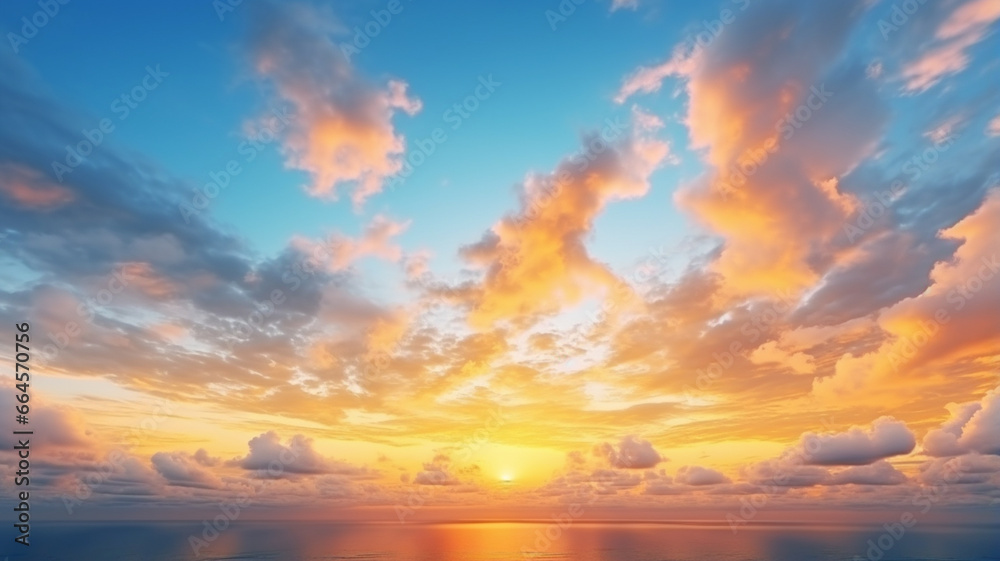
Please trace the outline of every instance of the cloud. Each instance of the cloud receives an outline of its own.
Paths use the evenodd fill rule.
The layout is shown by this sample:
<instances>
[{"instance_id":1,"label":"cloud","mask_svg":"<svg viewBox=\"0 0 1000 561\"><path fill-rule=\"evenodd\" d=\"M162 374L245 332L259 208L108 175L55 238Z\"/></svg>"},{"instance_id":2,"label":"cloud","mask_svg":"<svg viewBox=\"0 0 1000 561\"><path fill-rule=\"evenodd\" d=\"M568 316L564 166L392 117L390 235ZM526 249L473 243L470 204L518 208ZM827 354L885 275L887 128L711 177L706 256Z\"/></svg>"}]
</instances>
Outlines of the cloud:
<instances>
[{"instance_id":1,"label":"cloud","mask_svg":"<svg viewBox=\"0 0 1000 561\"><path fill-rule=\"evenodd\" d=\"M855 426L845 432L825 434L805 433L801 438L796 450L804 459L806 464L823 466L846 465L864 465L893 456L907 454L913 450L916 443L914 435L904 423L890 417L881 417L873 422L869 428Z\"/></svg>"},{"instance_id":2,"label":"cloud","mask_svg":"<svg viewBox=\"0 0 1000 561\"><path fill-rule=\"evenodd\" d=\"M423 464L423 470L419 471L413 479L413 483L418 485L451 486L460 485L461 481L456 476L451 473L450 457L444 454L436 454L432 461Z\"/></svg>"},{"instance_id":3,"label":"cloud","mask_svg":"<svg viewBox=\"0 0 1000 561\"><path fill-rule=\"evenodd\" d=\"M151 462L155 470L167 480L169 484L178 486L211 489L221 487L221 481L204 467L196 457L180 452L157 452L151 458Z\"/></svg>"},{"instance_id":4,"label":"cloud","mask_svg":"<svg viewBox=\"0 0 1000 561\"><path fill-rule=\"evenodd\" d=\"M620 9L625 9L636 10L639 5L639 0L612 0L612 4L610 9L612 12L616 11Z\"/></svg>"},{"instance_id":5,"label":"cloud","mask_svg":"<svg viewBox=\"0 0 1000 561\"><path fill-rule=\"evenodd\" d=\"M879 417L867 427L854 426L845 432L820 434L809 432L802 434L797 444L783 451L779 457L758 462L744 468L742 473L747 482L759 486L772 486L782 488L851 485L899 485L906 482L907 477L884 459L889 457L911 453L915 446L915 438L905 424L890 417ZM829 470L833 466L849 466L836 471Z\"/></svg>"},{"instance_id":6,"label":"cloud","mask_svg":"<svg viewBox=\"0 0 1000 561\"><path fill-rule=\"evenodd\" d=\"M754 8L727 26L711 43L697 49L680 46L666 63L639 69L625 79L616 99L621 102L638 93L657 91L666 77L678 77L688 94L685 120L694 150L702 150L710 171L676 191L675 202L705 226L724 238L724 244L711 269L725 278L724 292L731 297L804 290L820 279L824 269L837 261L842 225L858 208L857 197L843 189L839 180L873 150L889 115L872 82L865 77L863 68L842 58L849 33L859 18L861 2L826 1L805 3L781 1Z\"/></svg>"},{"instance_id":7,"label":"cloud","mask_svg":"<svg viewBox=\"0 0 1000 561\"><path fill-rule=\"evenodd\" d=\"M357 232L320 239L295 238L274 257L264 256L211 223L207 215L182 216L176 211L193 187L105 145L58 184L46 167L85 127L63 113L0 57L0 146L0 261L15 264L1 273L0 320L30 321L39 346L62 337L70 320L82 328L49 371L59 378L94 378L118 388L208 403L235 414L219 428L223 437L248 430L244 420L272 415L315 423L317 440L256 430L247 453L228 463L203 449L188 455L147 441L140 449L165 451L125 460L95 495L177 505L212 501L277 468L261 504L306 505L314 501L390 505L416 489L400 482L468 490L482 476L441 456L399 476L392 461L384 480L351 487L344 481L379 478L378 473L327 457L320 443L359 440L388 451L397 444L455 441L457 427L479 427L488 408L504 401L519 421L502 440L544 451L524 453L542 471L550 451L578 446L582 427L604 427L596 455L571 454L565 472L540 490L503 487L519 500L596 493L615 506L672 504L664 495L683 494L695 504L778 486L783 500L881 501L912 489L825 489L820 486L902 486L915 471L907 457L894 466L885 460L912 449L909 427L930 427L922 451L935 457L911 484L945 479L944 466L967 466L958 500L987 499L981 490L996 480L996 390L981 394L995 383L997 283L983 277L996 248L997 194L988 195L970 154L991 165L996 151L970 126L969 152L955 144L956 166L937 168L909 187L853 248L837 237L861 213L860 196L893 178L884 172L903 157L891 146L929 130L936 138L982 120L973 108L960 122L929 113L928 122L897 121L885 137L885 81L862 77L853 45L843 42L855 20L822 1L759 6L763 15L725 29L709 48L633 80L629 96L662 88L663 77L676 77L691 95L683 120L708 171L679 188L678 203L708 229L654 255L663 263L689 261L676 278L666 272L634 292L602 258L611 246L615 264L630 260L600 229L613 201L646 197L672 153L653 133L677 118L632 107L632 126L584 136L583 149L544 173L528 173L519 186L520 206L496 222L479 242L465 247L448 282L431 273L431 249L406 254L400 245L410 222L379 214ZM38 478L46 489L73 490L99 467L104 452L78 414L38 402L31 422L40 424ZM626 434L643 430L668 437L672 447L705 446L705 453L733 442L796 442L785 455L745 468L745 481L729 482L730 463L746 452L725 448L726 464L682 467L673 478L643 468L666 461L651 443ZM739 186L723 177L780 131L774 126L825 84L834 95ZM369 256L396 263L419 302L383 304L368 298L356 262ZM642 308L619 321L572 323L574 316L548 317L591 298ZM834 412L845 423L870 420L886 410L899 417L837 434L799 436L821 413ZM313 155L313 182L336 161L294 150L291 143L312 133L314 121L295 121L285 133L287 161ZM129 285L84 321L79 313L120 271ZM285 69L277 66L261 76L300 115L312 115L282 95ZM365 179L338 178L327 194L360 191ZM781 287L795 288L780 308L765 294ZM116 433L132 412L122 401L123 414L108 418ZM378 278L377 294L400 297L385 286L395 278ZM814 395L804 396L811 375L817 376ZM390 84L368 91L393 96ZM955 400L946 421L940 404ZM347 89L360 79L349 67ZM668 193L677 178L663 173ZM345 71L321 63L320 73ZM942 308L950 321L935 322Z\"/></svg>"},{"instance_id":8,"label":"cloud","mask_svg":"<svg viewBox=\"0 0 1000 561\"><path fill-rule=\"evenodd\" d=\"M164 410L159 406L137 426L126 432L118 430L108 433L99 433L92 428L83 414L73 406L53 404L45 394L33 390L30 401L29 424L21 427L34 432L27 436L9 434L0 436L0 464L16 465L19 453L15 448L20 439L29 441L32 458L30 479L32 486L38 486L38 498L43 504L50 501L72 514L86 502L108 505L120 500L164 496L164 478L151 468L148 458L140 457L129 452L129 448L138 444L147 444ZM0 406L13 410L15 402L14 392L0 388Z\"/></svg>"},{"instance_id":9,"label":"cloud","mask_svg":"<svg viewBox=\"0 0 1000 561\"><path fill-rule=\"evenodd\" d=\"M953 252L952 244L924 241L914 232L891 230L895 227L886 213L884 225L872 229L872 237L861 242L856 249L845 253L834 266L827 270L822 280L796 312L796 320L804 324L830 326L871 315L906 298L915 296L927 288L927 275L936 261Z\"/></svg>"},{"instance_id":10,"label":"cloud","mask_svg":"<svg viewBox=\"0 0 1000 561\"><path fill-rule=\"evenodd\" d=\"M330 37L333 25L327 15L304 4L262 3L256 7L250 47L256 72L275 87L278 97L292 106L291 123L282 131L287 166L307 171L313 179L307 191L313 196L336 198L341 188L349 188L355 206L359 206L368 198L380 192L386 179L402 169L406 140L394 130L393 119L399 110L411 116L421 110L422 102L408 95L406 82L391 80L383 87L374 86L365 81Z\"/></svg>"},{"instance_id":11,"label":"cloud","mask_svg":"<svg viewBox=\"0 0 1000 561\"><path fill-rule=\"evenodd\" d=\"M767 460L754 464L744 470L746 480L755 485L762 486L791 487L809 487L819 485L827 482L830 476L829 471L823 467L808 465L804 465L798 461L787 458Z\"/></svg>"},{"instance_id":12,"label":"cloud","mask_svg":"<svg viewBox=\"0 0 1000 561\"><path fill-rule=\"evenodd\" d=\"M990 120L987 126L986 132L988 136L993 137L1000 136L1000 113Z\"/></svg>"},{"instance_id":13,"label":"cloud","mask_svg":"<svg viewBox=\"0 0 1000 561\"><path fill-rule=\"evenodd\" d=\"M750 492L759 492L759 486L783 488L853 485L865 485L886 486L901 485L907 482L907 477L893 466L884 460L879 460L867 465L856 465L833 472L822 466L804 464L801 459L793 456L785 456L778 459L767 460L750 466L745 472L746 479L755 486Z\"/></svg>"},{"instance_id":14,"label":"cloud","mask_svg":"<svg viewBox=\"0 0 1000 561\"><path fill-rule=\"evenodd\" d=\"M969 0L955 3L955 8L940 24L917 58L907 63L904 67L902 73L907 91L919 93L933 87L945 77L962 71L968 66L971 58L968 51L992 32L991 25L1000 18L1000 4L992 0Z\"/></svg>"},{"instance_id":15,"label":"cloud","mask_svg":"<svg viewBox=\"0 0 1000 561\"><path fill-rule=\"evenodd\" d=\"M222 459L210 456L206 450L202 448L197 450L191 457L200 465L208 467L214 467L221 464Z\"/></svg>"},{"instance_id":16,"label":"cloud","mask_svg":"<svg viewBox=\"0 0 1000 561\"><path fill-rule=\"evenodd\" d=\"M384 215L376 215L366 227L359 238L353 238L336 233L321 242L299 237L293 238L290 245L303 255L308 256L311 262L324 266L331 272L342 271L358 260L366 256L374 256L390 261L399 261L402 257L402 248L392 243L393 238L403 233L409 226L411 222L396 222Z\"/></svg>"},{"instance_id":17,"label":"cloud","mask_svg":"<svg viewBox=\"0 0 1000 561\"><path fill-rule=\"evenodd\" d=\"M85 485L94 492L104 495L137 496L163 496L162 480L156 471L150 468L147 461L133 456L123 456L117 461L108 463L112 468L111 474L102 474L96 485L92 485L93 481L92 472L103 468L106 464L99 464L101 468L80 470L75 474L81 485Z\"/></svg>"},{"instance_id":18,"label":"cloud","mask_svg":"<svg viewBox=\"0 0 1000 561\"><path fill-rule=\"evenodd\" d=\"M362 475L367 472L367 468L359 468L325 458L313 448L312 439L300 434L293 435L286 444L282 444L280 436L274 430L252 438L249 442L249 452L245 457L233 460L229 463L247 470L254 470L264 472L271 477L283 477L287 474L300 475L334 474L353 475Z\"/></svg>"},{"instance_id":19,"label":"cloud","mask_svg":"<svg viewBox=\"0 0 1000 561\"><path fill-rule=\"evenodd\" d=\"M805 353L799 352L789 352L779 347L777 341L770 341L754 350L748 357L750 361L756 364L776 364L784 366L799 374L810 374L814 372L816 368L813 357Z\"/></svg>"},{"instance_id":20,"label":"cloud","mask_svg":"<svg viewBox=\"0 0 1000 561\"><path fill-rule=\"evenodd\" d=\"M652 481L647 483L643 491L644 494L651 495L678 495L686 493L690 491L682 486L675 485L668 481Z\"/></svg>"},{"instance_id":21,"label":"cloud","mask_svg":"<svg viewBox=\"0 0 1000 561\"><path fill-rule=\"evenodd\" d=\"M1000 190L989 191L979 208L952 226L939 232L939 238L960 244L950 257L936 262L930 272L930 283L922 292L883 309L878 317L878 326L888 335L878 348L865 353L845 355L837 363L833 375L814 379L813 394L820 398L834 400L857 394L862 390L879 399L887 392L899 392L898 378L909 371L907 390L917 392L921 383L931 382L929 377L913 377L912 372L958 361L972 361L995 354L1000 334L995 328L995 310L1000 309L1000 258L992 231L1000 216Z\"/></svg>"},{"instance_id":22,"label":"cloud","mask_svg":"<svg viewBox=\"0 0 1000 561\"><path fill-rule=\"evenodd\" d=\"M622 489L630 489L639 486L643 480L643 476L638 473L615 470L602 469L591 471L588 482L597 486L596 492L610 494Z\"/></svg>"},{"instance_id":23,"label":"cloud","mask_svg":"<svg viewBox=\"0 0 1000 561\"><path fill-rule=\"evenodd\" d=\"M951 485L987 485L979 489L985 496L987 491L992 491L994 495L1000 487L1000 457L993 455L981 455L973 453L949 458L936 458L921 465L919 469L919 478L925 485L934 486L940 486L947 488Z\"/></svg>"},{"instance_id":24,"label":"cloud","mask_svg":"<svg viewBox=\"0 0 1000 561\"><path fill-rule=\"evenodd\" d=\"M445 470L433 467L429 467L417 473L413 480L414 484L425 485L439 485L444 486L459 485L460 481Z\"/></svg>"},{"instance_id":25,"label":"cloud","mask_svg":"<svg viewBox=\"0 0 1000 561\"><path fill-rule=\"evenodd\" d=\"M16 206L25 207L42 210L54 208L71 202L74 198L74 193L68 189L48 181L40 172L15 164L9 163L0 166L0 193Z\"/></svg>"},{"instance_id":26,"label":"cloud","mask_svg":"<svg viewBox=\"0 0 1000 561\"><path fill-rule=\"evenodd\" d=\"M930 430L925 436L922 442L923 451L928 455L940 457L955 456L972 452L984 454L1000 455L1000 388L994 388L985 394L980 401L961 404L949 403L947 408L952 417L939 428Z\"/></svg>"},{"instance_id":27,"label":"cloud","mask_svg":"<svg viewBox=\"0 0 1000 561\"><path fill-rule=\"evenodd\" d=\"M628 435L623 438L616 447L609 443L604 443L595 448L595 453L605 458L612 467L624 469L646 469L654 467L665 460L653 447L649 441L642 440L632 435Z\"/></svg>"},{"instance_id":28,"label":"cloud","mask_svg":"<svg viewBox=\"0 0 1000 561\"><path fill-rule=\"evenodd\" d=\"M948 357L953 360L966 353L976 356L996 348L996 343L1000 341L1000 332L993 328L993 311L1000 309L1000 256L997 247L994 226L1000 219L1000 189L993 189L987 193L980 207L951 227L939 232L941 238L959 242L960 246L949 259L938 262L930 272L931 284L923 293L900 302L880 315L879 322L884 328L898 337L912 339L927 321L939 322L940 310L946 311L948 328L939 330L928 343L915 356L907 357L919 360Z\"/></svg>"},{"instance_id":29,"label":"cloud","mask_svg":"<svg viewBox=\"0 0 1000 561\"><path fill-rule=\"evenodd\" d=\"M906 476L883 459L869 465L853 466L832 474L829 484L836 485L854 484L859 485L899 485L907 481Z\"/></svg>"},{"instance_id":30,"label":"cloud","mask_svg":"<svg viewBox=\"0 0 1000 561\"><path fill-rule=\"evenodd\" d=\"M59 182L51 168L53 162L61 162L65 156L63 147L79 142L81 118L39 93L48 90L21 61L4 55L0 57L0 94L10 102L0 106L0 167L0 221L10 233L0 252L33 271L57 278L65 284L96 292L105 286L95 286L127 263L143 263L170 281L181 279L190 288L203 288L196 281L232 281L243 277L248 267L241 242L235 237L221 232L197 213L184 220L179 206L190 199L190 186L139 158L128 157L105 145L92 153Z\"/></svg>"},{"instance_id":31,"label":"cloud","mask_svg":"<svg viewBox=\"0 0 1000 561\"><path fill-rule=\"evenodd\" d=\"M720 472L713 469L699 466L683 466L677 470L675 479L677 483L694 486L702 486L717 485L727 483L732 483L730 479Z\"/></svg>"},{"instance_id":32,"label":"cloud","mask_svg":"<svg viewBox=\"0 0 1000 561\"><path fill-rule=\"evenodd\" d=\"M310 340L321 292L336 280L324 273L299 276L300 271L288 271L297 256L293 249L273 259L258 260L238 236L221 231L203 214L184 215L180 208L191 201L191 186L148 161L103 145L59 181L51 170L52 161L63 161L65 146L79 143L80 131L88 122L39 93L48 90L21 61L0 53L0 95L10 103L0 104L0 167L8 184L12 178L35 186L56 185L70 194L44 206L24 206L0 192L0 220L4 233L0 259L15 264L17 282L0 290L0 315L11 321L28 319L52 334L39 348L38 356L51 371L74 376L99 375L121 386L173 395L207 392L219 403L229 402L225 388L240 383L244 394L273 390L277 377L288 381L283 365L258 371L261 353L287 357L295 355L291 340ZM267 328L245 332L239 355L225 359L227 345L242 339L236 333L278 287L287 298L266 317ZM154 326L170 321L175 332L185 331L200 342L201 350L185 348L160 336ZM276 403L261 398L259 406L303 410L305 401ZM206 369L225 382L208 390L198 372ZM310 417L329 415L330 407L317 405ZM269 282L258 284L248 281L256 276ZM293 290L284 281L290 277L295 281ZM27 283L24 289L13 289L22 281Z\"/></svg>"},{"instance_id":33,"label":"cloud","mask_svg":"<svg viewBox=\"0 0 1000 561\"><path fill-rule=\"evenodd\" d=\"M97 446L97 442L87 429L83 415L75 409L54 404L45 397L32 392L30 398L30 426L24 427L35 432L31 439L31 449L50 455L63 451L90 450ZM0 406L12 412L20 404L15 398L14 383L0 390ZM11 451L20 437L8 431L0 436L0 450ZM28 386L31 384L29 371Z\"/></svg>"},{"instance_id":34,"label":"cloud","mask_svg":"<svg viewBox=\"0 0 1000 561\"><path fill-rule=\"evenodd\" d=\"M524 325L531 323L539 316L556 312L580 302L589 294L616 291L620 283L610 270L590 256L584 242L598 216L612 200L643 197L649 189L649 176L669 154L669 145L652 137L642 130L627 131L625 124L616 121L608 125L601 133L585 136L583 152L565 159L549 174L529 174L522 184L521 210L503 218L477 242L463 247L459 253L466 262L486 271L478 291L471 295L469 321L474 327L483 328L503 320L511 320Z\"/></svg>"},{"instance_id":35,"label":"cloud","mask_svg":"<svg viewBox=\"0 0 1000 561\"><path fill-rule=\"evenodd\" d=\"M639 67L624 79L615 98L615 102L621 104L634 95L658 92L662 86L663 81L668 77L685 74L691 70L691 53L677 49L674 53L673 57L658 65Z\"/></svg>"},{"instance_id":36,"label":"cloud","mask_svg":"<svg viewBox=\"0 0 1000 561\"><path fill-rule=\"evenodd\" d=\"M128 287L139 291L152 299L168 299L178 292L178 287L169 279L158 273L149 262L128 262L119 264L116 268L120 268L123 278L127 280Z\"/></svg>"}]
</instances>

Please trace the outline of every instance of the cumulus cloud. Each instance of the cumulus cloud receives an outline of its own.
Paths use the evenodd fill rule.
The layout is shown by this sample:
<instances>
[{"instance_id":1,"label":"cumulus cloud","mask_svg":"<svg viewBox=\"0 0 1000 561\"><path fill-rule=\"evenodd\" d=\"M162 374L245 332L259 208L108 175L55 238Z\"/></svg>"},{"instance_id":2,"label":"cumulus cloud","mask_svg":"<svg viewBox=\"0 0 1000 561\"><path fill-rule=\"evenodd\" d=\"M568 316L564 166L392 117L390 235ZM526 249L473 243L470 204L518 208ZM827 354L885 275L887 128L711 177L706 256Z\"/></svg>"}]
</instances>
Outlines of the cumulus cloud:
<instances>
[{"instance_id":1,"label":"cumulus cloud","mask_svg":"<svg viewBox=\"0 0 1000 561\"><path fill-rule=\"evenodd\" d=\"M102 475L97 485L90 486L93 481L92 474L96 469L81 469L75 474L81 484L102 494L124 496L151 496L162 495L162 479L157 472L150 468L147 461L134 456L126 455L117 460L106 464L112 467L111 473L107 475ZM104 463L98 465L103 467Z\"/></svg>"},{"instance_id":2,"label":"cumulus cloud","mask_svg":"<svg viewBox=\"0 0 1000 561\"><path fill-rule=\"evenodd\" d=\"M854 484L859 485L898 485L907 481L906 476L889 463L883 460L879 460L869 465L852 466L831 475L829 484L836 485Z\"/></svg>"},{"instance_id":3,"label":"cumulus cloud","mask_svg":"<svg viewBox=\"0 0 1000 561\"><path fill-rule=\"evenodd\" d=\"M985 485L980 490L985 491L989 490L995 493L1000 486L1000 457L993 455L983 455L972 453L949 458L936 458L921 465L919 469L919 478L926 485L942 486L955 485Z\"/></svg>"},{"instance_id":4,"label":"cumulus cloud","mask_svg":"<svg viewBox=\"0 0 1000 561\"><path fill-rule=\"evenodd\" d=\"M650 442L629 434L621 440L617 447L609 443L603 443L595 448L595 454L604 457L612 467L623 469L649 469L666 460L654 448Z\"/></svg>"},{"instance_id":5,"label":"cumulus cloud","mask_svg":"<svg viewBox=\"0 0 1000 561\"><path fill-rule=\"evenodd\" d=\"M804 464L800 458L785 456L781 458L763 461L751 466L744 471L747 481L754 485L781 488L852 485L867 485L884 486L901 485L907 481L907 477L893 466L884 460L879 460L867 465L855 465L836 471L821 466Z\"/></svg>"},{"instance_id":6,"label":"cumulus cloud","mask_svg":"<svg viewBox=\"0 0 1000 561\"><path fill-rule=\"evenodd\" d=\"M797 459L785 457L785 458L765 460L752 465L744 469L744 478L753 485L783 487L809 487L822 484L828 481L830 475L828 470L820 466L804 465Z\"/></svg>"},{"instance_id":7,"label":"cumulus cloud","mask_svg":"<svg viewBox=\"0 0 1000 561\"><path fill-rule=\"evenodd\" d=\"M213 457L204 449L202 448L196 451L191 457L200 465L208 467L214 467L221 464L222 462L221 458Z\"/></svg>"},{"instance_id":8,"label":"cumulus cloud","mask_svg":"<svg viewBox=\"0 0 1000 561\"><path fill-rule=\"evenodd\" d=\"M906 482L906 476L887 462L885 458L909 453L915 448L915 438L905 424L890 417L881 417L866 427L855 426L844 432L819 434L808 432L803 434L796 445L785 450L779 457L762 461L746 467L741 471L746 481L754 485L764 485L782 488L807 487L822 485L897 485ZM850 466L836 471L829 470L831 466Z\"/></svg>"},{"instance_id":9,"label":"cumulus cloud","mask_svg":"<svg viewBox=\"0 0 1000 561\"><path fill-rule=\"evenodd\" d=\"M287 474L300 475L332 474L355 475L362 475L368 471L364 468L360 468L326 458L314 449L312 440L300 434L293 435L285 444L276 432L270 431L253 438L249 441L249 453L244 457L233 460L229 463L247 470L264 472L271 477L283 477Z\"/></svg>"},{"instance_id":10,"label":"cumulus cloud","mask_svg":"<svg viewBox=\"0 0 1000 561\"><path fill-rule=\"evenodd\" d=\"M471 298L469 320L474 327L485 327L501 320L529 322L538 316L559 311L564 307L577 304L589 294L606 293L609 298L628 299L618 293L619 281L611 270L591 257L584 243L600 213L613 200L643 197L649 190L649 176L669 154L669 145L648 135L648 124L630 131L626 124L615 121L608 124L601 133L585 136L583 151L560 162L555 171L547 174L532 173L523 181L520 211L503 218L477 242L462 248L460 254L464 261L486 271L481 285Z\"/></svg>"},{"instance_id":11,"label":"cumulus cloud","mask_svg":"<svg viewBox=\"0 0 1000 561\"><path fill-rule=\"evenodd\" d=\"M730 479L720 472L713 469L695 465L696 466L683 466L677 470L675 480L679 483L694 486L704 486L731 483Z\"/></svg>"},{"instance_id":12,"label":"cumulus cloud","mask_svg":"<svg viewBox=\"0 0 1000 561\"><path fill-rule=\"evenodd\" d=\"M824 267L836 262L842 225L858 208L857 198L842 188L839 179L874 148L888 115L873 85L860 68L843 65L840 56L863 2L824 1L807 3L780 1L746 11L703 49L679 48L669 60L657 66L641 68L625 80L617 98L620 103L638 93L657 91L666 77L677 77L685 87L688 105L685 120L693 148L702 150L711 170L683 187L674 197L678 204L726 241L712 268L726 279L725 290L731 295L774 293L783 290L801 290L817 282Z\"/></svg>"},{"instance_id":13,"label":"cumulus cloud","mask_svg":"<svg viewBox=\"0 0 1000 561\"><path fill-rule=\"evenodd\" d=\"M99 443L87 428L83 414L73 408L53 404L44 396L32 393L30 403L30 424L27 428L36 432L31 438L31 448L50 455L62 451L94 449ZM0 407L13 412L19 403L15 398L15 393L12 386L0 388ZM0 450L11 451L18 441L18 436L6 431L0 438Z\"/></svg>"},{"instance_id":14,"label":"cumulus cloud","mask_svg":"<svg viewBox=\"0 0 1000 561\"><path fill-rule=\"evenodd\" d=\"M197 457L180 452L157 452L151 458L151 462L155 470L167 480L170 485L211 489L221 487L221 482L215 475L208 471Z\"/></svg>"},{"instance_id":15,"label":"cumulus cloud","mask_svg":"<svg viewBox=\"0 0 1000 561\"><path fill-rule=\"evenodd\" d=\"M313 180L307 191L314 196L336 198L341 187L351 189L351 197L356 206L382 190L385 179L402 169L405 140L394 128L393 119L399 110L411 116L421 110L422 103L407 93L407 83L392 79L383 87L373 85L364 80L331 38L332 23L326 15L304 4L261 3L255 7L255 24L250 45L256 71L274 86L280 99L294 108L289 123L282 131L288 166L310 172Z\"/></svg>"},{"instance_id":16,"label":"cumulus cloud","mask_svg":"<svg viewBox=\"0 0 1000 561\"><path fill-rule=\"evenodd\" d=\"M974 452L985 454L1000 455L1000 388L993 388L980 401L961 404L949 403L947 408L951 416L940 428L930 430L925 436L922 442L923 451L928 455L942 457L959 455Z\"/></svg>"},{"instance_id":17,"label":"cumulus cloud","mask_svg":"<svg viewBox=\"0 0 1000 561\"><path fill-rule=\"evenodd\" d=\"M642 474L624 471L608 469L600 469L592 471L587 482L595 486L596 493L612 494L622 489L630 489L639 486L644 480Z\"/></svg>"},{"instance_id":18,"label":"cumulus cloud","mask_svg":"<svg viewBox=\"0 0 1000 561\"><path fill-rule=\"evenodd\" d=\"M414 478L413 483L421 485L440 485L444 486L460 484L460 481L446 470L435 466L425 465L423 470L419 471Z\"/></svg>"},{"instance_id":19,"label":"cumulus cloud","mask_svg":"<svg viewBox=\"0 0 1000 561\"><path fill-rule=\"evenodd\" d=\"M451 473L450 457L444 454L436 454L432 461L423 464L423 469L417 473L413 479L413 483L419 485L452 486L458 485L462 482L455 475Z\"/></svg>"},{"instance_id":20,"label":"cumulus cloud","mask_svg":"<svg viewBox=\"0 0 1000 561\"><path fill-rule=\"evenodd\" d=\"M866 465L881 459L910 453L916 445L915 437L906 424L890 417L881 417L873 422L870 427L853 427L846 432L825 434L805 433L796 448L807 464L828 466L839 465Z\"/></svg>"}]
</instances>

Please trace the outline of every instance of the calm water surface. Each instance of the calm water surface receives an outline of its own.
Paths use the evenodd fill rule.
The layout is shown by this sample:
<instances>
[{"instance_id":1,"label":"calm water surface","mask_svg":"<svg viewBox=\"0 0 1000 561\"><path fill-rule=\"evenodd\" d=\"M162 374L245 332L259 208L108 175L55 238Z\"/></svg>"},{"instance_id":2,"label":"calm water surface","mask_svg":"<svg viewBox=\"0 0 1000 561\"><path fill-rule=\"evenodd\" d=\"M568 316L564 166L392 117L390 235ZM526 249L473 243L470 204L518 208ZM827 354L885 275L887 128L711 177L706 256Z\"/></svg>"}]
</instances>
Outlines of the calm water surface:
<instances>
[{"instance_id":1,"label":"calm water surface","mask_svg":"<svg viewBox=\"0 0 1000 561\"><path fill-rule=\"evenodd\" d=\"M707 526L695 524L603 524L578 522L561 531L551 524L511 523L440 524L242 523L231 526L195 555L189 537L202 537L202 527L185 523L33 524L31 555L5 545L4 550L11 560L132 561L247 561L266 560L289 561L377 560L408 561L501 561L527 559L585 561L819 561L868 559L869 540L878 540L883 533L872 527L818 526L770 526L744 527L734 534L728 526ZM916 527L897 540L882 537L882 545L891 544L887 550L871 550L879 561L953 560L980 561L1000 559L1000 529L984 526Z\"/></svg>"}]
</instances>

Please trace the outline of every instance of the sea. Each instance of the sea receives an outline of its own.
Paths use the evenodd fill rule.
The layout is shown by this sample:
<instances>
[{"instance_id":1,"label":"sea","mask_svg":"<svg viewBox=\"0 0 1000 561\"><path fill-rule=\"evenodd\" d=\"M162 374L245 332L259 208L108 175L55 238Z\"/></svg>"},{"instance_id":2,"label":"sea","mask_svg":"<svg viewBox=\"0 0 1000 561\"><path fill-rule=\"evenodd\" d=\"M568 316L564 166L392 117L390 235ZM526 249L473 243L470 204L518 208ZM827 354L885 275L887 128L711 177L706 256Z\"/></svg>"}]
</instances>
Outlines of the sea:
<instances>
[{"instance_id":1,"label":"sea","mask_svg":"<svg viewBox=\"0 0 1000 561\"><path fill-rule=\"evenodd\" d=\"M1000 560L1000 527L971 524L926 526L823 525L780 523L747 525L734 529L728 526L693 523L576 522L560 526L557 522L408 523L274 522L236 522L220 531L188 522L74 523L39 522L32 525L29 548L8 541L1 550L9 561L332 561L336 560L395 561L511 561L524 559L586 561L972 561Z\"/></svg>"}]
</instances>

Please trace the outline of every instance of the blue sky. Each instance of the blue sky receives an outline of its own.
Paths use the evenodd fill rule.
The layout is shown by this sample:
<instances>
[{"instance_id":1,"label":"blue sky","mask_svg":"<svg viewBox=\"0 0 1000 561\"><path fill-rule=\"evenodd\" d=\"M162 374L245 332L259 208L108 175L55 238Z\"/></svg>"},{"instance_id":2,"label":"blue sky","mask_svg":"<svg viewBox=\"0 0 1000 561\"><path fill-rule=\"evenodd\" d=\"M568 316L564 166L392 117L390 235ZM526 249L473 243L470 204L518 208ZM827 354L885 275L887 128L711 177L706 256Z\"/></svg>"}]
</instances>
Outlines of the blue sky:
<instances>
[{"instance_id":1,"label":"blue sky","mask_svg":"<svg viewBox=\"0 0 1000 561\"><path fill-rule=\"evenodd\" d=\"M398 130L410 139L427 138L436 126L445 128L449 140L398 190L378 196L360 214L343 204L322 204L294 192L308 178L285 169L275 142L210 206L214 219L235 229L263 253L277 252L292 234L318 236L332 229L356 232L373 213L426 216L429 220L416 220L400 240L410 247L443 245L478 235L483 225L516 208L516 187L528 170L546 171L565 155L578 150L581 133L601 128L606 119L629 115L627 109L612 103L616 81L636 64L655 61L667 52L662 33L677 33L687 21L699 17L694 6L665 6L643 12L609 12L603 3L586 2L552 28L545 12L553 8L530 3L424 9L419 3L405 2L401 13L353 59L360 72L374 80L403 76L425 104L418 116L397 119ZM238 49L248 24L245 7L239 5L219 19L210 6L194 4L133 6L55 18L39 38L24 46L21 56L36 67L54 69L44 79L53 95L70 99L83 127L111 115L111 102L139 82L149 64L158 64L171 75L109 137L109 146L127 146L197 185L236 157L245 120L268 106ZM603 217L608 224L595 250L620 267L629 265L627 259L641 257L647 246L677 239L682 233L683 217L662 220L663 212L671 214L671 186L697 170L680 168L658 173L650 198ZM441 114L473 92L480 76L492 75L503 86L455 131ZM337 41L352 40L355 28L372 21L371 11L384 9L377 1L336 6L337 19L346 31ZM667 98L654 105L665 114L680 114L681 101ZM677 148L683 147L684 129L674 126L671 136ZM297 218L293 223L268 219L274 210ZM449 213L441 205L441 200L473 212ZM59 39L43 40L49 31ZM93 29L116 30L95 35ZM627 218L637 212L643 220ZM702 7L705 17L714 10Z\"/></svg>"}]
</instances>

